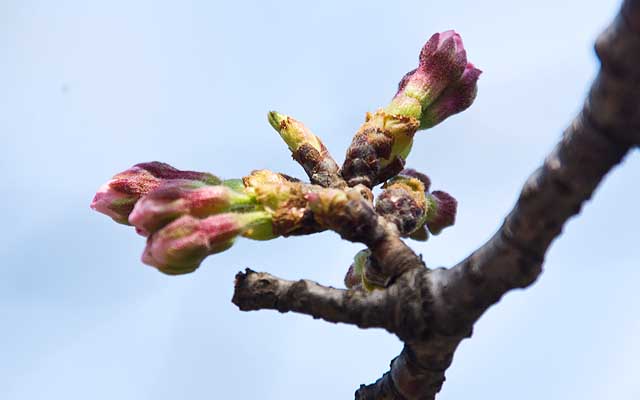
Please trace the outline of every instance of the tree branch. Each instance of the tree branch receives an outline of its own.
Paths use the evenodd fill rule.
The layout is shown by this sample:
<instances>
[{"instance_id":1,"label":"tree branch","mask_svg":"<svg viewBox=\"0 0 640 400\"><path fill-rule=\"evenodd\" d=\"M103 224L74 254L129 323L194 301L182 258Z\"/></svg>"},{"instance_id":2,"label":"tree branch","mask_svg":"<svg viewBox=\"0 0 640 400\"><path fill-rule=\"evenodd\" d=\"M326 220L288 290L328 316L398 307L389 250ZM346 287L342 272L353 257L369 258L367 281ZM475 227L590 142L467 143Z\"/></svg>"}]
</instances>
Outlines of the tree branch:
<instances>
[{"instance_id":1,"label":"tree branch","mask_svg":"<svg viewBox=\"0 0 640 400\"><path fill-rule=\"evenodd\" d=\"M283 313L292 311L304 314L330 322L341 322L356 325L362 328L370 328L375 327L389 329L390 325L386 319L384 310L388 303L389 295L386 291L379 290L369 293L362 290L346 290L323 286L315 282L308 280L288 281L263 272L256 272L246 268L244 273L240 272L236 275L235 290L232 302L243 311L266 309L278 310Z\"/></svg>"},{"instance_id":2,"label":"tree branch","mask_svg":"<svg viewBox=\"0 0 640 400\"><path fill-rule=\"evenodd\" d=\"M473 324L489 306L495 303L510 289L529 286L540 275L545 254L552 241L560 234L564 223L579 212L584 202L588 200L607 172L620 162L631 146L640 144L640 63L640 0L626 0L620 15L598 39L596 50L603 66L593 85L583 110L565 132L562 139L543 164L527 181L517 203L497 233L484 245L452 269L439 269L428 272L433 302L430 308L432 335L418 342L406 342L405 349L391 364L391 370L374 384L362 387L355 393L358 400L371 399L433 399L444 381L444 374L460 341L471 335Z\"/></svg>"},{"instance_id":3,"label":"tree branch","mask_svg":"<svg viewBox=\"0 0 640 400\"><path fill-rule=\"evenodd\" d=\"M330 321L349 323L362 327L381 327L397 335L405 344L403 352L391 362L389 371L373 384L360 387L355 393L356 400L434 400L445 379L445 373L460 342L471 335L474 323L509 290L530 286L541 273L545 255L553 240L559 236L565 223L580 211L607 173L620 162L631 148L640 144L640 11L640 0L625 0L620 14L597 40L596 51L602 62L602 68L591 89L583 109L564 133L561 140L526 182L518 200L500 228L490 240L453 268L427 269L419 258L399 238L396 231L365 200L351 200L347 207L317 215L324 225L337 232L345 239L364 243L371 249L377 270L367 271L386 289L370 291L327 288L306 280L292 282L248 270L237 275L234 302L241 310L276 309L282 312L295 311Z\"/></svg>"}]
</instances>

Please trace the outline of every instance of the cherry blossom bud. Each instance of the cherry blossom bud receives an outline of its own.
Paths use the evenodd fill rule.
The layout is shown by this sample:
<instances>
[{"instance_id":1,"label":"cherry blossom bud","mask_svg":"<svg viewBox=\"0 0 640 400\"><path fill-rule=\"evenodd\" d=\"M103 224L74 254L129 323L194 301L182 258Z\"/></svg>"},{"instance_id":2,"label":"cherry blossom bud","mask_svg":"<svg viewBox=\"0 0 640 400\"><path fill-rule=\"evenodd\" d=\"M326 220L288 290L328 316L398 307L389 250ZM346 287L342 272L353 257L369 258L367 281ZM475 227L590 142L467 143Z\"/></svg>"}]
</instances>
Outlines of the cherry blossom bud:
<instances>
[{"instance_id":1,"label":"cherry blossom bud","mask_svg":"<svg viewBox=\"0 0 640 400\"><path fill-rule=\"evenodd\" d=\"M427 200L429 204L429 209L426 224L430 232L436 235L440 233L445 228L454 224L457 210L457 201L452 196L445 192L441 191L435 191L427 195Z\"/></svg>"},{"instance_id":2,"label":"cherry blossom bud","mask_svg":"<svg viewBox=\"0 0 640 400\"><path fill-rule=\"evenodd\" d=\"M426 200L425 189L425 185L421 180L407 176L399 175L385 184L383 192L377 197L375 206L377 213L396 225L399 232L402 236L409 236L424 224L426 217L428 204Z\"/></svg>"},{"instance_id":3,"label":"cherry blossom bud","mask_svg":"<svg viewBox=\"0 0 640 400\"><path fill-rule=\"evenodd\" d=\"M421 129L427 129L441 122L452 115L462 112L472 105L477 93L477 81L482 71L476 68L469 62L461 77L453 84L445 89L435 102L424 110L421 119Z\"/></svg>"},{"instance_id":4,"label":"cherry blossom bud","mask_svg":"<svg viewBox=\"0 0 640 400\"><path fill-rule=\"evenodd\" d=\"M119 223L128 224L128 217L138 199L155 189L165 180L181 179L198 181L208 184L215 185L220 183L220 179L211 174L191 171L181 171L167 164L158 162L136 164L131 168L116 175L108 182L99 188L91 204L91 208L109 216Z\"/></svg>"},{"instance_id":5,"label":"cherry blossom bud","mask_svg":"<svg viewBox=\"0 0 640 400\"><path fill-rule=\"evenodd\" d=\"M271 217L267 212L251 212L249 213L226 213L214 215L203 219L199 219L189 215L185 215L175 220L149 237L142 259L145 264L153 266L164 273L173 275L193 272L207 256L224 251L232 246L236 237L243 234L253 238L266 239L267 231L266 226Z\"/></svg>"},{"instance_id":6,"label":"cherry blossom bud","mask_svg":"<svg viewBox=\"0 0 640 400\"><path fill-rule=\"evenodd\" d=\"M447 87L458 81L467 64L466 53L460 35L451 30L433 35L424 46L419 57L419 67L405 75L401 81L396 95L386 110L389 113L405 115L420 119L423 110L433 103Z\"/></svg>"},{"instance_id":7,"label":"cherry blossom bud","mask_svg":"<svg viewBox=\"0 0 640 400\"><path fill-rule=\"evenodd\" d=\"M170 180L164 182L157 188L139 200L129 216L129 222L137 228L138 232L146 236L156 231L180 216L188 214L200 218L227 211L252 209L255 205L254 197L222 185L210 186L198 181L182 180Z\"/></svg>"}]
</instances>

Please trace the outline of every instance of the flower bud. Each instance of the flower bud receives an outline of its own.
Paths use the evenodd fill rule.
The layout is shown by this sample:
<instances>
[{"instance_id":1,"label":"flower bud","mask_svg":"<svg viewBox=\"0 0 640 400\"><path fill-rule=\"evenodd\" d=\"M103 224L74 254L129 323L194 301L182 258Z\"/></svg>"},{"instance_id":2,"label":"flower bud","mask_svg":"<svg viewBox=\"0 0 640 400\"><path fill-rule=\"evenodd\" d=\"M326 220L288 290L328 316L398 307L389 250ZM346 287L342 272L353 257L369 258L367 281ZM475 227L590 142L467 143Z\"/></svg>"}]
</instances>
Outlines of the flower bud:
<instances>
[{"instance_id":1,"label":"flower bud","mask_svg":"<svg viewBox=\"0 0 640 400\"><path fill-rule=\"evenodd\" d=\"M138 232L146 236L156 231L180 216L188 214L200 218L227 211L251 209L256 205L254 197L222 185L210 186L198 181L182 180L169 180L162 183L159 187L140 199L129 216L129 222L137 228Z\"/></svg>"},{"instance_id":2,"label":"flower bud","mask_svg":"<svg viewBox=\"0 0 640 400\"><path fill-rule=\"evenodd\" d=\"M436 125L452 115L462 112L472 105L477 93L477 81L482 71L476 68L469 62L461 77L453 84L445 89L435 102L424 110L421 119L421 129L426 129Z\"/></svg>"},{"instance_id":3,"label":"flower bud","mask_svg":"<svg viewBox=\"0 0 640 400\"><path fill-rule=\"evenodd\" d=\"M424 224L426 217L428 204L426 200L425 189L425 185L421 180L414 178L400 175L394 178L385 184L383 192L376 198L376 209L377 213L396 225L399 232L402 236L409 236Z\"/></svg>"},{"instance_id":4,"label":"flower bud","mask_svg":"<svg viewBox=\"0 0 640 400\"><path fill-rule=\"evenodd\" d=\"M264 223L271 218L266 212L252 212L250 213L224 213L201 219L188 215L183 216L175 220L149 237L142 259L145 264L153 266L164 273L173 275L193 272L207 256L224 251L232 246L236 237L241 234L252 236L258 231L264 232Z\"/></svg>"},{"instance_id":5,"label":"flower bud","mask_svg":"<svg viewBox=\"0 0 640 400\"><path fill-rule=\"evenodd\" d=\"M427 195L427 200L429 204L429 208L427 216L426 224L429 229L429 231L435 235L439 234L443 229L454 224L457 210L457 201L452 196L445 192L441 191L435 191Z\"/></svg>"},{"instance_id":6,"label":"flower bud","mask_svg":"<svg viewBox=\"0 0 640 400\"><path fill-rule=\"evenodd\" d=\"M158 187L162 181L178 179L192 180L214 185L220 183L220 179L211 174L191 171L181 171L167 164L158 162L136 164L131 168L116 175L108 182L99 188L91 204L91 208L109 216L119 223L128 224L128 217L138 199Z\"/></svg>"},{"instance_id":7,"label":"flower bud","mask_svg":"<svg viewBox=\"0 0 640 400\"><path fill-rule=\"evenodd\" d=\"M446 88L458 80L462 74L467 64L466 53L460 36L454 30L433 34L424 46L419 57L419 67L405 75L400 82L397 94L385 111L390 113L411 116L420 120L423 110L435 101Z\"/></svg>"}]
</instances>

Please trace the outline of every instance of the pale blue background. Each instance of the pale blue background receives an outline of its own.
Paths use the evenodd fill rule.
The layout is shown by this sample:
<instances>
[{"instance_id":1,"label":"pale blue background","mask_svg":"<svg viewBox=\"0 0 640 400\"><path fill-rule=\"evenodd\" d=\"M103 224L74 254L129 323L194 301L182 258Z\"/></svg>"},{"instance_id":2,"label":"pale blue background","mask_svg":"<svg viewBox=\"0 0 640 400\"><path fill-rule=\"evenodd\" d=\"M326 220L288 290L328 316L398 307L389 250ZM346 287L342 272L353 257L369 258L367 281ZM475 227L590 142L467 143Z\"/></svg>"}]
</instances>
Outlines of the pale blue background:
<instances>
[{"instance_id":1,"label":"pale blue background","mask_svg":"<svg viewBox=\"0 0 640 400\"><path fill-rule=\"evenodd\" d=\"M478 99L470 110L419 136L408 164L430 174L435 187L452 192L460 201L458 225L426 243L410 243L433 266L452 266L491 236L515 200L525 178L540 163L579 108L597 66L591 44L598 33L616 13L619 1L541 0L536 2L486 1L366 1L278 2L266 1L0 1L0 177L3 183L0 213L0 400L68 399L349 399L359 384L377 380L402 346L393 336L378 330L367 331L269 311L241 313L230 302L235 272L248 266L291 279L304 277L338 286L358 246L342 241L333 233L263 243L242 241L226 253L209 258L198 272L184 277L166 277L138 261L145 240L88 208L95 189L112 175L140 161L161 160L184 169L207 170L225 177L239 177L256 167L303 175L266 121L266 112L273 108L305 121L322 138L339 161L365 113L388 102L400 77L415 66L420 47L433 32L453 28L462 34L470 59L483 70ZM473 339L462 343L439 399L640 399L640 247L638 243L640 160L636 151L606 182L549 253L544 274L533 288L508 295L478 323Z\"/></svg>"}]
</instances>

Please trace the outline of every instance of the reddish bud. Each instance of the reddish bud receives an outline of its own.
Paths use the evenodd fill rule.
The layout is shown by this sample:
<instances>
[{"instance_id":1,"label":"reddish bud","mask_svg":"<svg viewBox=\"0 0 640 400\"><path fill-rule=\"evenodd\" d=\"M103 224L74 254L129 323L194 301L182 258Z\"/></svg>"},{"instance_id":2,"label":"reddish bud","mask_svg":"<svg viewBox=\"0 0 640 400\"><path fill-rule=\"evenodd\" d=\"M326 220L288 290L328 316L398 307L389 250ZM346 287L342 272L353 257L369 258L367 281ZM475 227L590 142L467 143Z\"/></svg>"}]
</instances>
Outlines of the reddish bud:
<instances>
[{"instance_id":1,"label":"reddish bud","mask_svg":"<svg viewBox=\"0 0 640 400\"><path fill-rule=\"evenodd\" d=\"M162 272L173 275L193 272L208 255L218 253L231 247L236 237L244 233L252 234L255 229L270 220L270 216L263 212L252 212L250 213L230 213L218 214L204 219L200 219L187 215L181 217L172 222L149 237L142 259L144 263L155 267Z\"/></svg>"},{"instance_id":2,"label":"reddish bud","mask_svg":"<svg viewBox=\"0 0 640 400\"><path fill-rule=\"evenodd\" d=\"M476 68L469 62L460 79L452 85L446 88L443 92L433 104L424 110L421 120L421 129L429 128L441 122L452 115L462 112L472 105L477 93L477 81L482 71Z\"/></svg>"},{"instance_id":3,"label":"reddish bud","mask_svg":"<svg viewBox=\"0 0 640 400\"><path fill-rule=\"evenodd\" d=\"M434 34L423 47L419 57L419 67L405 75L399 83L398 91L393 100L386 110L391 113L410 116L420 119L424 109L434 102L446 88L456 82L461 76L467 64L466 53L460 35L452 30Z\"/></svg>"},{"instance_id":4,"label":"reddish bud","mask_svg":"<svg viewBox=\"0 0 640 400\"><path fill-rule=\"evenodd\" d=\"M150 162L135 165L129 169L116 175L108 182L99 188L91 204L91 208L109 216L119 223L128 224L128 217L138 199L155 189L165 180L182 179L199 181L208 184L219 184L220 180L212 174L190 171L181 171L167 164L158 162Z\"/></svg>"},{"instance_id":5,"label":"reddish bud","mask_svg":"<svg viewBox=\"0 0 640 400\"><path fill-rule=\"evenodd\" d=\"M447 193L442 191L434 191L428 195L429 209L426 224L430 232L436 235L440 233L445 228L454 225L457 208L457 200Z\"/></svg>"},{"instance_id":6,"label":"reddish bud","mask_svg":"<svg viewBox=\"0 0 640 400\"><path fill-rule=\"evenodd\" d=\"M238 192L226 186L220 185L210 186L197 181L181 180L169 180L162 183L159 187L140 199L129 216L129 222L137 228L138 232L146 236L156 231L180 216L187 214L201 218L226 211L248 209L255 205L254 197Z\"/></svg>"}]
</instances>

